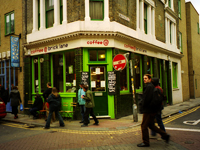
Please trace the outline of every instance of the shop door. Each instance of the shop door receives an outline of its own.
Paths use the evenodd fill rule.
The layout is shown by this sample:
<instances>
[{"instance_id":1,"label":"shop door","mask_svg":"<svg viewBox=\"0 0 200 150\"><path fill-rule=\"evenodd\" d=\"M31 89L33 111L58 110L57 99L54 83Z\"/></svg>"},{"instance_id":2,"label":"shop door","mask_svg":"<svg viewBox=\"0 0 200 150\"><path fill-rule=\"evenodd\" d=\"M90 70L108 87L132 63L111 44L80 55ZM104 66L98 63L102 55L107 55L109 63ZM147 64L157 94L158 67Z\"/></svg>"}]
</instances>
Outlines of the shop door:
<instances>
[{"instance_id":1,"label":"shop door","mask_svg":"<svg viewBox=\"0 0 200 150\"><path fill-rule=\"evenodd\" d=\"M95 104L94 111L96 116L99 116L108 115L108 105L107 90L107 77L106 66L90 66L90 88L93 93L94 100Z\"/></svg>"}]
</instances>

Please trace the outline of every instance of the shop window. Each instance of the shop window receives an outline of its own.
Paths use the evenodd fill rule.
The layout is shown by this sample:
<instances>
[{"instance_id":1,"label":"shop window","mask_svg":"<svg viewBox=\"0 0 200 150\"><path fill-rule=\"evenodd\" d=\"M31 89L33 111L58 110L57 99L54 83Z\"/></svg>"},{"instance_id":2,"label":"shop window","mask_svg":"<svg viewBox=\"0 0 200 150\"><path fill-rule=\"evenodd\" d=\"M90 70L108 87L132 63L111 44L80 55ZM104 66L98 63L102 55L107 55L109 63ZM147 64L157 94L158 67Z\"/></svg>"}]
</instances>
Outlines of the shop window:
<instances>
[{"instance_id":1,"label":"shop window","mask_svg":"<svg viewBox=\"0 0 200 150\"><path fill-rule=\"evenodd\" d=\"M106 75L105 67L99 66L97 67L93 66L95 67L90 67L91 81L91 90L94 91L104 91L106 90L105 85L106 87L105 78L105 73Z\"/></svg>"},{"instance_id":2,"label":"shop window","mask_svg":"<svg viewBox=\"0 0 200 150\"><path fill-rule=\"evenodd\" d=\"M53 86L56 87L59 92L63 92L63 54L53 54Z\"/></svg>"},{"instance_id":3,"label":"shop window","mask_svg":"<svg viewBox=\"0 0 200 150\"><path fill-rule=\"evenodd\" d=\"M5 15L5 19L6 23L5 24L6 28L5 26L5 33L6 35L14 33L14 12L10 12L12 13L9 13Z\"/></svg>"},{"instance_id":4,"label":"shop window","mask_svg":"<svg viewBox=\"0 0 200 150\"><path fill-rule=\"evenodd\" d=\"M106 59L104 58L106 58L105 54L105 50L90 50L89 53L90 61L105 61Z\"/></svg>"},{"instance_id":5,"label":"shop window","mask_svg":"<svg viewBox=\"0 0 200 150\"><path fill-rule=\"evenodd\" d=\"M42 92L43 94L44 90L46 83L44 83L44 77L45 79L44 75L45 74L41 72L44 70L44 58L42 57L40 57L40 74L41 78L40 83L41 81L40 86L41 84L40 88L41 86L40 92Z\"/></svg>"},{"instance_id":6,"label":"shop window","mask_svg":"<svg viewBox=\"0 0 200 150\"><path fill-rule=\"evenodd\" d=\"M33 64L34 62L34 92L37 93L39 92L39 85L38 81L39 83L38 78L38 57L34 57Z\"/></svg>"},{"instance_id":7,"label":"shop window","mask_svg":"<svg viewBox=\"0 0 200 150\"><path fill-rule=\"evenodd\" d=\"M91 20L103 20L104 16L103 12L104 2L103 0L90 0L90 5L89 3L90 7L90 16Z\"/></svg>"},{"instance_id":8,"label":"shop window","mask_svg":"<svg viewBox=\"0 0 200 150\"><path fill-rule=\"evenodd\" d=\"M144 2L144 29L146 35L147 33L147 6Z\"/></svg>"},{"instance_id":9,"label":"shop window","mask_svg":"<svg viewBox=\"0 0 200 150\"><path fill-rule=\"evenodd\" d=\"M75 66L75 55L74 51L70 51L72 52L65 52L65 65L66 63L65 67L66 73L65 71L66 79L66 92L75 92L76 88L75 89L76 85L76 81Z\"/></svg>"},{"instance_id":10,"label":"shop window","mask_svg":"<svg viewBox=\"0 0 200 150\"><path fill-rule=\"evenodd\" d=\"M54 22L54 0L46 0L46 28L52 27Z\"/></svg>"},{"instance_id":11,"label":"shop window","mask_svg":"<svg viewBox=\"0 0 200 150\"><path fill-rule=\"evenodd\" d=\"M177 73L178 69L177 66L178 68L177 63L173 62L172 65L173 81L173 88L178 88L178 80L177 82L178 78L177 80L177 75L178 71Z\"/></svg>"},{"instance_id":12,"label":"shop window","mask_svg":"<svg viewBox=\"0 0 200 150\"><path fill-rule=\"evenodd\" d=\"M135 55L135 67L134 65L135 69L135 84L136 88L135 86L136 89L141 89L142 83L141 84L142 80L142 76L141 78L142 74L142 71L141 73L142 68L140 67L142 67L141 56L139 55Z\"/></svg>"},{"instance_id":13,"label":"shop window","mask_svg":"<svg viewBox=\"0 0 200 150\"><path fill-rule=\"evenodd\" d=\"M147 57L147 74L153 74L152 64L152 60L151 57Z\"/></svg>"}]
</instances>

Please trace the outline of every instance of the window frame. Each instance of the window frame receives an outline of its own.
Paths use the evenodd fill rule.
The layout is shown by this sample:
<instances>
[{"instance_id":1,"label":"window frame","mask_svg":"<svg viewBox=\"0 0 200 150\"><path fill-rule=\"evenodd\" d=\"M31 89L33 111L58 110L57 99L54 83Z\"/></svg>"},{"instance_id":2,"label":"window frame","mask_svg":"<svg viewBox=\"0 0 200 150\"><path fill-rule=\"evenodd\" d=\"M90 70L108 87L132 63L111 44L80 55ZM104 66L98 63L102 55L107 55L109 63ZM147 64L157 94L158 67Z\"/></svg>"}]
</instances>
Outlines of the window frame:
<instances>
[{"instance_id":1,"label":"window frame","mask_svg":"<svg viewBox=\"0 0 200 150\"><path fill-rule=\"evenodd\" d=\"M98 62L106 63L107 61L107 55L106 50L102 48L102 49L97 48L99 49L95 48L93 49L88 49L88 53L89 63L100 63ZM98 55L99 56L98 54L100 54L97 52L102 50L106 51L105 52L105 60L103 61L99 61ZM96 61L90 61L90 51L96 51L97 59Z\"/></svg>"},{"instance_id":2,"label":"window frame","mask_svg":"<svg viewBox=\"0 0 200 150\"><path fill-rule=\"evenodd\" d=\"M104 19L104 6L105 8L104 4L104 0L89 0L89 8L90 6L90 2L93 1L102 1L103 2L102 11L102 16L103 14L102 19L92 19L90 15L90 17L92 21L103 21ZM90 14L90 7L89 9L89 16Z\"/></svg>"},{"instance_id":3,"label":"window frame","mask_svg":"<svg viewBox=\"0 0 200 150\"><path fill-rule=\"evenodd\" d=\"M54 26L53 25L51 26L48 27L48 18L47 14L48 12L53 10L53 18L52 16L53 20L53 24L54 24L54 5L53 3L53 8L49 9L47 9L47 1L49 0L45 0L45 10L46 24L46 28L50 28Z\"/></svg>"},{"instance_id":4,"label":"window frame","mask_svg":"<svg viewBox=\"0 0 200 150\"><path fill-rule=\"evenodd\" d=\"M148 32L148 19L147 10L148 12L147 8L148 6L145 2L144 5L144 19L143 17L144 21L144 31L146 35ZM146 14L145 13L145 5L146 7ZM146 16L146 20L145 17L145 15Z\"/></svg>"},{"instance_id":5,"label":"window frame","mask_svg":"<svg viewBox=\"0 0 200 150\"><path fill-rule=\"evenodd\" d=\"M173 84L172 82L173 85L174 90L176 88L178 88L178 63L174 62L172 62L172 71L173 79ZM176 70L175 68L176 66Z\"/></svg>"},{"instance_id":6,"label":"window frame","mask_svg":"<svg viewBox=\"0 0 200 150\"><path fill-rule=\"evenodd\" d=\"M12 11L10 12L5 14L5 35L8 35L16 33L15 32L15 15L14 11ZM14 28L13 26L14 30L13 32L11 32L11 15L14 14L14 26L13 24ZM6 18L8 15L9 17L9 31L7 34L7 31Z\"/></svg>"}]
</instances>

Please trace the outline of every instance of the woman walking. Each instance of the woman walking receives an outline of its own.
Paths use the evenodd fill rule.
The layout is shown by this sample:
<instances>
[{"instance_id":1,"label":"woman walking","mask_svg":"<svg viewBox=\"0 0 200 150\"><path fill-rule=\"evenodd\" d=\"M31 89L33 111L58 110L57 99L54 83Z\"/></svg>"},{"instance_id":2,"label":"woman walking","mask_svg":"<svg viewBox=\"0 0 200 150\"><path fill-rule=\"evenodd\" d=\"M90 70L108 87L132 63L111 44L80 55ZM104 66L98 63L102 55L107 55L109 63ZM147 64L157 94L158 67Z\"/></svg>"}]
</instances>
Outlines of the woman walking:
<instances>
[{"instance_id":1,"label":"woman walking","mask_svg":"<svg viewBox=\"0 0 200 150\"><path fill-rule=\"evenodd\" d=\"M61 104L61 98L57 91L57 90L54 86L52 89L52 94L48 97L47 101L49 104L49 113L46 124L44 128L45 129L49 129L50 127L51 118L54 111L55 113L55 114L59 120L60 126L62 127L66 126L65 125L61 116L59 112L59 111Z\"/></svg>"},{"instance_id":2,"label":"woman walking","mask_svg":"<svg viewBox=\"0 0 200 150\"><path fill-rule=\"evenodd\" d=\"M12 114L14 114L14 119L17 119L18 117L17 113L18 115L18 107L21 102L20 94L16 86L14 86L11 91L10 95L9 96L9 100L12 102L10 104L12 108Z\"/></svg>"}]
</instances>

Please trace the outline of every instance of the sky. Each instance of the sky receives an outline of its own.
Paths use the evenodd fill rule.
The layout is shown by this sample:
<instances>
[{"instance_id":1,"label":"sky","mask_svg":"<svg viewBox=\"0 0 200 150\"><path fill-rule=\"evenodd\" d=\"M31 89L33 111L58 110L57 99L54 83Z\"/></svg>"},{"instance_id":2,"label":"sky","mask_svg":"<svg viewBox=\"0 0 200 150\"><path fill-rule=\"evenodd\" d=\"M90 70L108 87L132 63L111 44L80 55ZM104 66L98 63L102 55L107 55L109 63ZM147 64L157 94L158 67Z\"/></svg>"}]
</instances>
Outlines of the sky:
<instances>
[{"instance_id":1,"label":"sky","mask_svg":"<svg viewBox=\"0 0 200 150\"><path fill-rule=\"evenodd\" d=\"M186 2L190 1L193 5L197 11L198 13L200 15L200 0L185 0L185 2ZM200 17L199 15L199 17L200 19Z\"/></svg>"}]
</instances>

